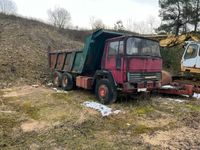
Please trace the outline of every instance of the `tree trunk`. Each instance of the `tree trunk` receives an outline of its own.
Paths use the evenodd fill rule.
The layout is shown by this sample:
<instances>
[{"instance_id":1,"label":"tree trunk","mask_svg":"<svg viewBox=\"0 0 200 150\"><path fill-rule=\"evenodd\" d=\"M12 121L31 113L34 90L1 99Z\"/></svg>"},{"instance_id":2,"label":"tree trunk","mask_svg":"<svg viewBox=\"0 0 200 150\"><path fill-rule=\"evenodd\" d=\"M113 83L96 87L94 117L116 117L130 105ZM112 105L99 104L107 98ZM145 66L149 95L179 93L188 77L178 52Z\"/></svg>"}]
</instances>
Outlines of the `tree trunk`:
<instances>
[{"instance_id":1,"label":"tree trunk","mask_svg":"<svg viewBox=\"0 0 200 150\"><path fill-rule=\"evenodd\" d=\"M194 32L198 32L197 31L198 22L195 22Z\"/></svg>"},{"instance_id":2,"label":"tree trunk","mask_svg":"<svg viewBox=\"0 0 200 150\"><path fill-rule=\"evenodd\" d=\"M185 23L184 27L184 31L182 32L187 33L187 23Z\"/></svg>"},{"instance_id":3,"label":"tree trunk","mask_svg":"<svg viewBox=\"0 0 200 150\"><path fill-rule=\"evenodd\" d=\"M199 19L199 8L200 0L197 0L196 11L195 19L195 23L194 32L197 32L197 30Z\"/></svg>"},{"instance_id":4,"label":"tree trunk","mask_svg":"<svg viewBox=\"0 0 200 150\"><path fill-rule=\"evenodd\" d=\"M178 36L179 34L179 28L180 28L178 24L177 23L176 28L175 35Z\"/></svg>"},{"instance_id":5,"label":"tree trunk","mask_svg":"<svg viewBox=\"0 0 200 150\"><path fill-rule=\"evenodd\" d=\"M178 17L176 23L176 28L175 35L178 36L179 35L180 23L181 10L180 6L179 1L177 1L178 13Z\"/></svg>"}]
</instances>

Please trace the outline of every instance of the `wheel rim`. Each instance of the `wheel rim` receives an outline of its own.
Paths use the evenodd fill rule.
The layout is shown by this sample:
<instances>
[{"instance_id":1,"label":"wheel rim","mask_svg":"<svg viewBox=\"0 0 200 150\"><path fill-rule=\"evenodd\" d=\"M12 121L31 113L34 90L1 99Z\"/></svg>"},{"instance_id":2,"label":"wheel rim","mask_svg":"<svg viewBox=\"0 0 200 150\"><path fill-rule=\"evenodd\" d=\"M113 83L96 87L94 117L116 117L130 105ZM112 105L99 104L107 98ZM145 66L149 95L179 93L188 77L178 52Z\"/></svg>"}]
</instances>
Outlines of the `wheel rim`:
<instances>
[{"instance_id":1,"label":"wheel rim","mask_svg":"<svg viewBox=\"0 0 200 150\"><path fill-rule=\"evenodd\" d=\"M59 78L56 74L55 76L54 79L54 83L57 87L58 86L58 82Z\"/></svg>"},{"instance_id":2,"label":"wheel rim","mask_svg":"<svg viewBox=\"0 0 200 150\"><path fill-rule=\"evenodd\" d=\"M67 86L66 85L68 84L68 80L67 77L64 76L63 79L63 85Z\"/></svg>"},{"instance_id":3,"label":"wheel rim","mask_svg":"<svg viewBox=\"0 0 200 150\"><path fill-rule=\"evenodd\" d=\"M98 93L101 98L105 98L106 97L108 92L108 88L104 85L101 85L99 88Z\"/></svg>"}]
</instances>

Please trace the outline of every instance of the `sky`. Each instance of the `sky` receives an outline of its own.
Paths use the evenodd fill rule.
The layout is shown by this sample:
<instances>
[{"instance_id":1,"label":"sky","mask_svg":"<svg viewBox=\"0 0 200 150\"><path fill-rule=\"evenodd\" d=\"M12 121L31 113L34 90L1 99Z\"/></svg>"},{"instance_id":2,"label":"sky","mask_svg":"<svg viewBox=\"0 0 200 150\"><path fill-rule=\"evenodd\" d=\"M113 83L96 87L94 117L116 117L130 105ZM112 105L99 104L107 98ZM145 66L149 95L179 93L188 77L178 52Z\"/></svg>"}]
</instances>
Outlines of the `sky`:
<instances>
[{"instance_id":1,"label":"sky","mask_svg":"<svg viewBox=\"0 0 200 150\"><path fill-rule=\"evenodd\" d=\"M52 9L56 7L62 7L69 11L71 15L72 20L71 21L73 25L82 28L90 28L90 18L94 17L94 18L102 20L104 24L108 26L108 27L112 27L116 21L121 20L124 24L130 19L137 22L144 21L148 19L150 15L154 17L159 20L158 13L159 9L158 4L158 0L14 0L17 6L18 10L18 14L26 17L30 17L46 21L48 20L47 10Z\"/></svg>"}]
</instances>

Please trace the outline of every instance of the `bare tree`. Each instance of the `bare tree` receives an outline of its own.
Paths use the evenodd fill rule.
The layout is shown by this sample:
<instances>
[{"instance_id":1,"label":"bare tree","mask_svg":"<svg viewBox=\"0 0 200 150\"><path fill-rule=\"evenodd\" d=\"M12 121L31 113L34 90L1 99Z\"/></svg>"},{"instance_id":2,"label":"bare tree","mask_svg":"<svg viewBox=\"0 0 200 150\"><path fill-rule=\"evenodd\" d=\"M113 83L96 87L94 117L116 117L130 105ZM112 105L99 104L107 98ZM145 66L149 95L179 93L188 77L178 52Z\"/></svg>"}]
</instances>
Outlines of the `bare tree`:
<instances>
[{"instance_id":1,"label":"bare tree","mask_svg":"<svg viewBox=\"0 0 200 150\"><path fill-rule=\"evenodd\" d=\"M17 8L16 3L12 0L0 0L0 12L6 14L15 14L17 12Z\"/></svg>"},{"instance_id":2,"label":"bare tree","mask_svg":"<svg viewBox=\"0 0 200 150\"><path fill-rule=\"evenodd\" d=\"M124 30L125 29L122 21L120 20L118 20L114 25L114 29L120 31L120 30Z\"/></svg>"},{"instance_id":3,"label":"bare tree","mask_svg":"<svg viewBox=\"0 0 200 150\"><path fill-rule=\"evenodd\" d=\"M70 13L64 8L57 7L53 10L49 9L47 13L48 13L49 19L50 22L55 26L59 28L59 29L68 27L70 25L71 17Z\"/></svg>"},{"instance_id":4,"label":"bare tree","mask_svg":"<svg viewBox=\"0 0 200 150\"><path fill-rule=\"evenodd\" d=\"M130 18L130 19L127 20L126 28L127 30L141 34L148 32L146 31L147 29L144 21L138 22L132 21L134 20Z\"/></svg>"},{"instance_id":5,"label":"bare tree","mask_svg":"<svg viewBox=\"0 0 200 150\"><path fill-rule=\"evenodd\" d=\"M155 29L159 26L159 21L154 17L153 16L149 16L148 19L147 19L144 21L138 21L140 22L134 21L134 20L130 18L127 20L126 29L140 34L151 34L155 33Z\"/></svg>"},{"instance_id":6,"label":"bare tree","mask_svg":"<svg viewBox=\"0 0 200 150\"><path fill-rule=\"evenodd\" d=\"M96 19L95 17L91 17L90 20L90 24L93 30L104 28L103 29L105 28L105 25L101 19Z\"/></svg>"},{"instance_id":7,"label":"bare tree","mask_svg":"<svg viewBox=\"0 0 200 150\"><path fill-rule=\"evenodd\" d=\"M129 18L127 21L126 26L125 24L126 29L130 31L134 31L134 22L132 18Z\"/></svg>"},{"instance_id":8,"label":"bare tree","mask_svg":"<svg viewBox=\"0 0 200 150\"><path fill-rule=\"evenodd\" d=\"M148 27L148 32L149 34L153 34L156 33L156 30L160 24L160 21L156 18L154 18L156 17L151 15L149 16L148 17L148 18L146 22L146 23Z\"/></svg>"}]
</instances>

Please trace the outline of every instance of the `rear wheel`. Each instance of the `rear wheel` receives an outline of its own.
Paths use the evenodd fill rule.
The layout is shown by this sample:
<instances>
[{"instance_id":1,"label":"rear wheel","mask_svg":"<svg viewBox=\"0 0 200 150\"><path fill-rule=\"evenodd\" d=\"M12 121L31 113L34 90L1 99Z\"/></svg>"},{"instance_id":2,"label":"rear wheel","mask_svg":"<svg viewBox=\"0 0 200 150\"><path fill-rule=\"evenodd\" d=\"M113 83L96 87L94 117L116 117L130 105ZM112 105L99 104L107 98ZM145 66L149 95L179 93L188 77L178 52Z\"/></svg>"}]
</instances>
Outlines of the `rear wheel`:
<instances>
[{"instance_id":1,"label":"rear wheel","mask_svg":"<svg viewBox=\"0 0 200 150\"><path fill-rule=\"evenodd\" d=\"M97 98L101 103L106 104L110 104L115 102L117 98L117 91L114 85L107 79L102 79L98 81L97 82L95 89L95 93Z\"/></svg>"},{"instance_id":2,"label":"rear wheel","mask_svg":"<svg viewBox=\"0 0 200 150\"><path fill-rule=\"evenodd\" d=\"M72 75L68 73L64 73L62 77L62 87L63 89L68 91L73 89L74 87L74 83Z\"/></svg>"},{"instance_id":3,"label":"rear wheel","mask_svg":"<svg viewBox=\"0 0 200 150\"><path fill-rule=\"evenodd\" d=\"M61 73L57 71L56 70L53 74L53 82L54 86L59 87L61 87L62 83L61 84L62 80L62 73Z\"/></svg>"}]
</instances>

